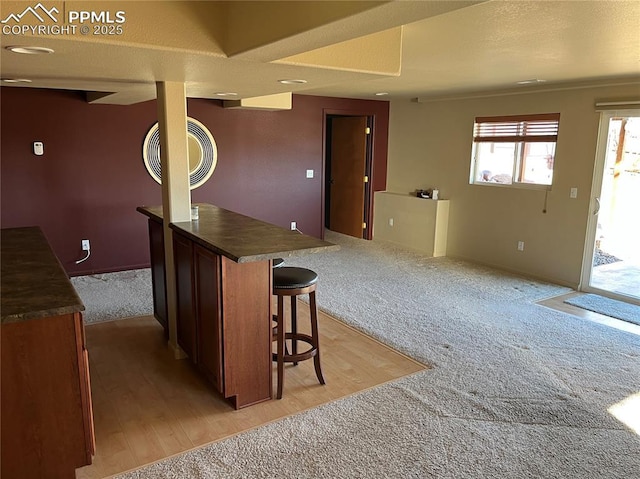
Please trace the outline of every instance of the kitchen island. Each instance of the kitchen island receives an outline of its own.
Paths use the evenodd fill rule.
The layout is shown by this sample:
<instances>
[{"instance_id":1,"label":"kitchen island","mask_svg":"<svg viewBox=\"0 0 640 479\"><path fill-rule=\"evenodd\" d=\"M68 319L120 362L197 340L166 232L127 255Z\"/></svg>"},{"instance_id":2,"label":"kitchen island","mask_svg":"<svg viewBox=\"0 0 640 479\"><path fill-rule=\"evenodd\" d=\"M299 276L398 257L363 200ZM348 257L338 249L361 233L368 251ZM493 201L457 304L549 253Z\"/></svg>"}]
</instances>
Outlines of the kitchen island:
<instances>
[{"instance_id":1,"label":"kitchen island","mask_svg":"<svg viewBox=\"0 0 640 479\"><path fill-rule=\"evenodd\" d=\"M237 409L271 399L272 395L271 319L272 259L339 249L337 245L208 204L199 204L199 220L171 223L175 267L177 342L194 364L224 397ZM162 207L143 207L136 209L149 218L149 234L154 304L154 315L167 330L166 280Z\"/></svg>"},{"instance_id":2,"label":"kitchen island","mask_svg":"<svg viewBox=\"0 0 640 479\"><path fill-rule=\"evenodd\" d=\"M1 374L2 378L1 401L2 426L1 431L1 477L26 479L35 478L67 479L75 477L75 469L91 463L95 448L88 361L82 316L84 306L39 227L1 229L1 249Z\"/></svg>"}]
</instances>

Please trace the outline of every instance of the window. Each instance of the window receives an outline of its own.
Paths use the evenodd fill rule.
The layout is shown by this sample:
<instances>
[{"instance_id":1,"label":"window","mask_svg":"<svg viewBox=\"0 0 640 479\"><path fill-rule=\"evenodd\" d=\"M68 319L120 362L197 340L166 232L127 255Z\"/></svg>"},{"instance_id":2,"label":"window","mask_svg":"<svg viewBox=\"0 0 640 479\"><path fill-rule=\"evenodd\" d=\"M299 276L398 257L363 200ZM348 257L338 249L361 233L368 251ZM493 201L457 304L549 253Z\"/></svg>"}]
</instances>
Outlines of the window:
<instances>
[{"instance_id":1,"label":"window","mask_svg":"<svg viewBox=\"0 0 640 479\"><path fill-rule=\"evenodd\" d=\"M470 184L534 185L551 186L552 180L560 113L491 117L479 117L475 119Z\"/></svg>"}]
</instances>

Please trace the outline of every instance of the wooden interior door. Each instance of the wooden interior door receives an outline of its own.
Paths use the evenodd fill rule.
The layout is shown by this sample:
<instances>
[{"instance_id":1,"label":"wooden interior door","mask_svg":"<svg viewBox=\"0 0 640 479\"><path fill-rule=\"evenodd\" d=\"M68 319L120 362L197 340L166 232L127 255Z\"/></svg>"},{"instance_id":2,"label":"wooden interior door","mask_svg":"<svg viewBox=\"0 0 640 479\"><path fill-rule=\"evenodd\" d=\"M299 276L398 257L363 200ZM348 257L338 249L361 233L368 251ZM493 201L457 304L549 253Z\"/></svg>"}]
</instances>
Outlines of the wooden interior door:
<instances>
[{"instance_id":1,"label":"wooden interior door","mask_svg":"<svg viewBox=\"0 0 640 479\"><path fill-rule=\"evenodd\" d=\"M367 126L367 117L336 117L331 120L331 165L329 229L341 233L359 238L363 237L364 208L365 204L365 181L367 146L366 130Z\"/></svg>"}]
</instances>

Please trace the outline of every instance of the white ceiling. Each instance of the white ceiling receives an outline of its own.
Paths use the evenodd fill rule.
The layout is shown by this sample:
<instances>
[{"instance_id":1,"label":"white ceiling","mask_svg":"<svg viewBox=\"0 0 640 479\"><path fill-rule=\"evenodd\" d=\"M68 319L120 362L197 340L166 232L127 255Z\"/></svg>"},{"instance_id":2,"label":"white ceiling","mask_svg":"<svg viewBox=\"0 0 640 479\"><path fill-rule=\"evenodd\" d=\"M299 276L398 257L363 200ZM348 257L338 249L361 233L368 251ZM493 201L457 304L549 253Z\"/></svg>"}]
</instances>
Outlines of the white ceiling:
<instances>
[{"instance_id":1,"label":"white ceiling","mask_svg":"<svg viewBox=\"0 0 640 479\"><path fill-rule=\"evenodd\" d=\"M636 83L640 87L640 1L501 1L299 2L163 2L151 2L90 2L91 8L117 9L127 11L127 35L110 37L1 35L2 45L33 45L54 48L54 55L20 55L1 49L0 77L32 79L26 86L115 93L101 100L107 103L133 103L155 98L155 81L185 81L189 97L218 98L217 92L237 92L237 99L291 91L298 93L359 98L431 98L487 92L560 87L577 84ZM37 2L3 2L0 8L1 20ZM65 12L84 2L42 2L44 6L58 5ZM289 87L276 81L285 78L303 78L308 83ZM545 80L537 85L517 85L518 80ZM387 97L375 97L375 92L389 92Z\"/></svg>"}]
</instances>

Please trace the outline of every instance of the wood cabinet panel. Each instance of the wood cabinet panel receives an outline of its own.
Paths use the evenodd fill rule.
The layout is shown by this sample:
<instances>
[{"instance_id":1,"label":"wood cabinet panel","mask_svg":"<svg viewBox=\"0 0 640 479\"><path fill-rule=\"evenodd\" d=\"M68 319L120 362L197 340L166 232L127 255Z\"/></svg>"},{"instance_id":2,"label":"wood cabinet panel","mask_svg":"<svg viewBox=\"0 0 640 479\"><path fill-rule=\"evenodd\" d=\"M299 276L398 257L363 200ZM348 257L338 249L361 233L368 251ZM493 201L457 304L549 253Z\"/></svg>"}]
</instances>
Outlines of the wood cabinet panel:
<instances>
[{"instance_id":1,"label":"wood cabinet panel","mask_svg":"<svg viewBox=\"0 0 640 479\"><path fill-rule=\"evenodd\" d=\"M165 330L165 335L168 336L168 318L166 292L166 279L164 237L163 226L161 222L149 219L148 223L150 246L150 256L154 313L155 317Z\"/></svg>"},{"instance_id":2,"label":"wood cabinet panel","mask_svg":"<svg viewBox=\"0 0 640 479\"><path fill-rule=\"evenodd\" d=\"M180 346L196 365L198 361L196 339L196 322L194 296L195 293L193 277L193 243L189 240L180 235L173 234L173 243L176 280L176 288L177 296L176 300L177 314L177 341Z\"/></svg>"},{"instance_id":3,"label":"wood cabinet panel","mask_svg":"<svg viewBox=\"0 0 640 479\"><path fill-rule=\"evenodd\" d=\"M192 242L192 240L174 231L173 238L176 273L178 343L191 360L224 397L230 401L235 408L242 408L271 398L271 327L269 319L271 315L271 262L267 260L240 264Z\"/></svg>"},{"instance_id":4,"label":"wood cabinet panel","mask_svg":"<svg viewBox=\"0 0 640 479\"><path fill-rule=\"evenodd\" d=\"M194 262L195 272L196 298L198 365L200 369L214 385L218 391L223 392L222 330L220 292L220 256L200 246L196 245L194 249Z\"/></svg>"},{"instance_id":5,"label":"wood cabinet panel","mask_svg":"<svg viewBox=\"0 0 640 479\"><path fill-rule=\"evenodd\" d=\"M237 263L222 256L222 303L224 307L223 348L225 352L225 388L224 393L234 404L236 408L244 407L270 399L272 392L271 319L271 261L265 261L246 263Z\"/></svg>"},{"instance_id":6,"label":"wood cabinet panel","mask_svg":"<svg viewBox=\"0 0 640 479\"><path fill-rule=\"evenodd\" d=\"M1 474L5 479L60 478L68 479L75 477L75 469L91 463L91 457L94 451L94 441L88 366L85 362L86 353L80 312L66 315L2 324L1 350L2 398L1 402L2 424L1 439L2 443Z\"/></svg>"},{"instance_id":7,"label":"wood cabinet panel","mask_svg":"<svg viewBox=\"0 0 640 479\"><path fill-rule=\"evenodd\" d=\"M86 347L86 341L83 321L81 313L76 313L74 316L74 324L76 343L76 348L78 356L78 365L79 373L78 377L80 385L81 400L83 404L82 413L85 432L85 447L89 454L89 461L91 462L91 456L95 455L95 435L93 415L93 408L91 394L91 388L89 366L89 356Z\"/></svg>"}]
</instances>

